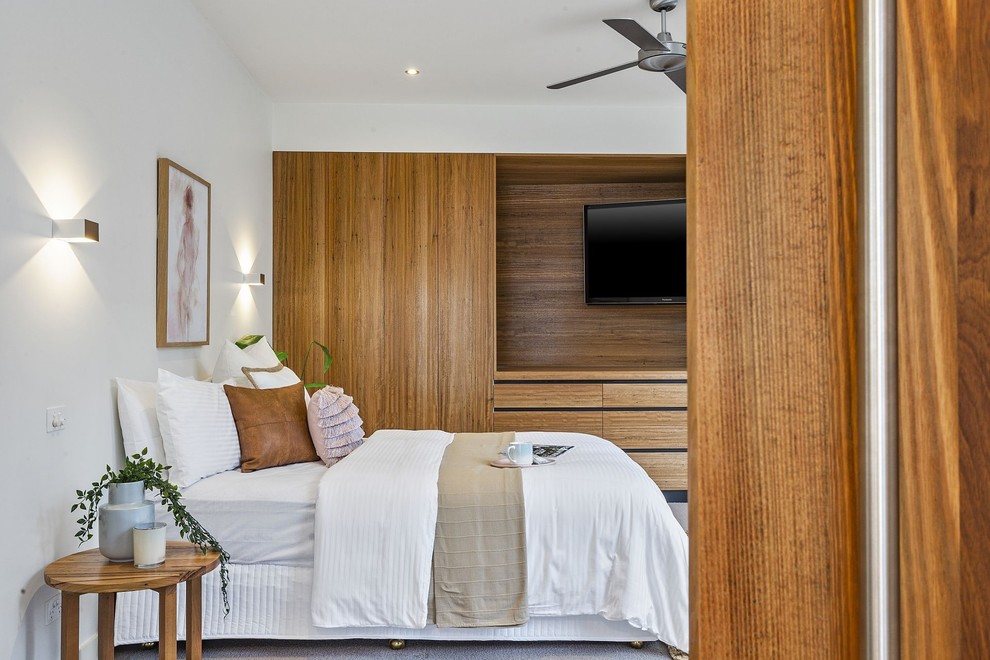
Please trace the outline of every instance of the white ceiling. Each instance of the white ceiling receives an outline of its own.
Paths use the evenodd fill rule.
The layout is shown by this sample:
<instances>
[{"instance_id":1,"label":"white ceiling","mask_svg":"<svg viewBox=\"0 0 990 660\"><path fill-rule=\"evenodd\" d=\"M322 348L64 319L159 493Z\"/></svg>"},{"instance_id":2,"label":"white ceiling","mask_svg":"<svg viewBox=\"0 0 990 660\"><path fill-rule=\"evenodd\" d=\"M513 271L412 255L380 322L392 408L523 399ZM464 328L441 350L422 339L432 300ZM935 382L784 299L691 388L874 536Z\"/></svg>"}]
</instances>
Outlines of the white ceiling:
<instances>
[{"instance_id":1,"label":"white ceiling","mask_svg":"<svg viewBox=\"0 0 990 660\"><path fill-rule=\"evenodd\" d=\"M486 3L462 0L192 0L197 7L275 102L611 106L684 106L685 96L665 75L633 68L560 90L548 90L545 86L635 60L638 48L603 23L604 18L633 18L655 35L661 28L661 16L650 9L647 0L490 0ZM685 41L685 7L683 2L668 15L668 28L676 41ZM412 78L403 73L407 67L421 68L422 74Z\"/></svg>"}]
</instances>

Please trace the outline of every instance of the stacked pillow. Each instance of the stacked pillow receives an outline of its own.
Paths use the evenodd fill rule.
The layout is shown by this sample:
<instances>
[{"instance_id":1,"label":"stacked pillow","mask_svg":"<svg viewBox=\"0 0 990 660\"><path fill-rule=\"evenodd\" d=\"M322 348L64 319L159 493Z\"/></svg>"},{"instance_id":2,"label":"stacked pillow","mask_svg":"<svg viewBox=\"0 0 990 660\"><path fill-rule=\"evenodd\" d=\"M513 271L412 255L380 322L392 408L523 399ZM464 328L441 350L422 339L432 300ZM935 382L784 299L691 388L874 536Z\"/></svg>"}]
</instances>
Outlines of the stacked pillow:
<instances>
[{"instance_id":1,"label":"stacked pillow","mask_svg":"<svg viewBox=\"0 0 990 660\"><path fill-rule=\"evenodd\" d=\"M308 412L309 430L317 453L327 466L333 465L363 443L363 422L358 414L358 409L353 403L353 398L345 394L341 388L328 386L315 393L310 400Z\"/></svg>"},{"instance_id":2,"label":"stacked pillow","mask_svg":"<svg viewBox=\"0 0 990 660\"><path fill-rule=\"evenodd\" d=\"M306 392L298 376L279 361L265 338L243 350L228 340L224 343L210 382L188 379L160 369L157 383L117 378L117 398L125 453L129 456L148 448L148 456L159 463L171 465L169 479L182 489L208 476L240 467L244 471L319 459L331 466L360 445L363 437L362 422L351 398L335 387L323 388L307 407L308 395L298 397L300 390Z\"/></svg>"},{"instance_id":3,"label":"stacked pillow","mask_svg":"<svg viewBox=\"0 0 990 660\"><path fill-rule=\"evenodd\" d=\"M318 459L307 425L307 409L302 394L303 386L301 382L285 387L258 389L237 387L228 384L224 386L233 416L239 441L240 469L244 472L297 463L314 461Z\"/></svg>"},{"instance_id":4,"label":"stacked pillow","mask_svg":"<svg viewBox=\"0 0 990 660\"><path fill-rule=\"evenodd\" d=\"M223 385L184 378L159 368L158 390L156 402L157 415L166 457L171 468L169 479L182 489L208 476L237 468L240 463L240 448L237 430Z\"/></svg>"},{"instance_id":5,"label":"stacked pillow","mask_svg":"<svg viewBox=\"0 0 990 660\"><path fill-rule=\"evenodd\" d=\"M281 363L265 337L243 349L229 340L224 343L213 371L212 382L217 383L230 382L236 386L245 387L252 386L247 377L243 372L244 368L256 369L261 368L282 368ZM298 376L295 382L299 381Z\"/></svg>"}]
</instances>

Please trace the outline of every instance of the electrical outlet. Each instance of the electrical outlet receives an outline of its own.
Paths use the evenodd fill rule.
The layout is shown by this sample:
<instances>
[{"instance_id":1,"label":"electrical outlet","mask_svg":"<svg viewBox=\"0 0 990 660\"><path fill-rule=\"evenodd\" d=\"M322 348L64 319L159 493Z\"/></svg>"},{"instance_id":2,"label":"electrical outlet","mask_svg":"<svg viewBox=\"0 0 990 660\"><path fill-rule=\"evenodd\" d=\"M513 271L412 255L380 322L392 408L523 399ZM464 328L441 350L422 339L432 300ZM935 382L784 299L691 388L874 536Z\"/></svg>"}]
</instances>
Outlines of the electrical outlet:
<instances>
[{"instance_id":1,"label":"electrical outlet","mask_svg":"<svg viewBox=\"0 0 990 660\"><path fill-rule=\"evenodd\" d=\"M62 603L61 598L61 593L58 593L51 597L46 603L46 625L50 625L60 617L61 613L61 607Z\"/></svg>"}]
</instances>

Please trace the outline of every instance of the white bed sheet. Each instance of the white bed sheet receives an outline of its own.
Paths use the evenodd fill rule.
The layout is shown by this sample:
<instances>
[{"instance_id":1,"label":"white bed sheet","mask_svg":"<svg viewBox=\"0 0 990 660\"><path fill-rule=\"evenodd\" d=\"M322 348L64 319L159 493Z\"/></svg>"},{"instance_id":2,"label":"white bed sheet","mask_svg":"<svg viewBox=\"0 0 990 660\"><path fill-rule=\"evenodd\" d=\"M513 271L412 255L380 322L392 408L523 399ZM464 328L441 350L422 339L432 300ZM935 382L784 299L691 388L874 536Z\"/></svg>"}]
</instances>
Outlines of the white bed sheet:
<instances>
[{"instance_id":1,"label":"white bed sheet","mask_svg":"<svg viewBox=\"0 0 990 660\"><path fill-rule=\"evenodd\" d=\"M239 564L270 564L288 566L313 566L315 506L320 480L327 472L325 465L318 461L277 467L246 473L236 470L221 473L199 481L182 491L182 499L187 508L202 525L213 534L231 557L231 562ZM172 517L159 504L156 519L171 521ZM179 539L178 531L171 523L167 531L169 538Z\"/></svg>"},{"instance_id":2,"label":"white bed sheet","mask_svg":"<svg viewBox=\"0 0 990 660\"><path fill-rule=\"evenodd\" d=\"M552 465L522 470L526 515L529 614L534 617L597 615L609 620L623 620L683 650L688 650L688 540L656 485L641 468L612 443L594 436L572 433L519 433L516 437L537 443L575 445ZM321 483L316 526L313 607L313 623L320 627L393 625L409 628L424 628L436 516L436 477L443 451L453 435L438 431L388 431L379 431L347 459L328 471Z\"/></svg>"},{"instance_id":3,"label":"white bed sheet","mask_svg":"<svg viewBox=\"0 0 990 660\"><path fill-rule=\"evenodd\" d=\"M218 570L203 577L202 608L204 619L202 633L204 639L304 639L308 640L362 638L367 639L500 640L523 641L529 640L650 641L656 637L624 622L609 621L599 616L557 617L531 617L527 625L495 628L438 628L430 624L421 630L391 627L317 628L311 624L311 591L313 572L311 568L257 564L253 565L232 564L230 572L230 615L224 617ZM122 592L117 597L115 639L117 645L150 642L158 639L159 625L158 594L153 591ZM185 638L185 609L184 586L179 584L177 598L179 640Z\"/></svg>"}]
</instances>

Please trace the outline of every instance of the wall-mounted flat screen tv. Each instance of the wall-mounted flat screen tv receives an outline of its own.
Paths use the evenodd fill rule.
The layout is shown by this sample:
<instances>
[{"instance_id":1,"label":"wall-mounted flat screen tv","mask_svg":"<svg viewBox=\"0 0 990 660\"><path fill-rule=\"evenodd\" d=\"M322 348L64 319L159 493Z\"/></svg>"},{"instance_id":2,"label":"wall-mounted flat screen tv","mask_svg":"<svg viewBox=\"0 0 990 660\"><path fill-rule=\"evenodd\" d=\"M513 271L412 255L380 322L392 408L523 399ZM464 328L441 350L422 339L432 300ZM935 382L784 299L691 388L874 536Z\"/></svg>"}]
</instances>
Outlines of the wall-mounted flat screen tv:
<instances>
[{"instance_id":1,"label":"wall-mounted flat screen tv","mask_svg":"<svg viewBox=\"0 0 990 660\"><path fill-rule=\"evenodd\" d=\"M585 296L588 304L673 304L686 302L686 204L684 199L613 204L586 205L584 211Z\"/></svg>"}]
</instances>

